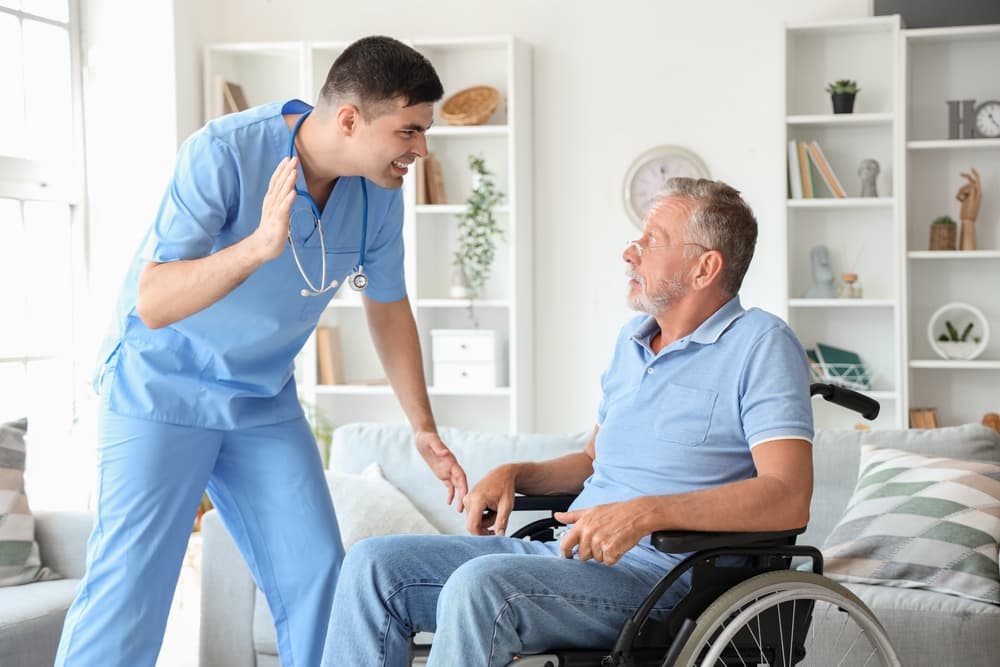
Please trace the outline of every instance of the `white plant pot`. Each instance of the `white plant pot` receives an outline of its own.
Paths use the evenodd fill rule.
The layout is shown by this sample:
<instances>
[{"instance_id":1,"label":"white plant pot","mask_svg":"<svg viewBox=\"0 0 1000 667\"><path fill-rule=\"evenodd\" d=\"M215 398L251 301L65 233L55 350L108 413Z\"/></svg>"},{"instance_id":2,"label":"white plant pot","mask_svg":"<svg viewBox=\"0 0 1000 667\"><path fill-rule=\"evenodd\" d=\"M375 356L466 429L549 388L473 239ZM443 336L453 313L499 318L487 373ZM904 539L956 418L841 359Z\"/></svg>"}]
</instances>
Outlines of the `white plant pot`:
<instances>
[{"instance_id":1,"label":"white plant pot","mask_svg":"<svg viewBox=\"0 0 1000 667\"><path fill-rule=\"evenodd\" d=\"M975 342L938 341L937 344L947 359L956 360L969 360L975 358L979 344Z\"/></svg>"},{"instance_id":2,"label":"white plant pot","mask_svg":"<svg viewBox=\"0 0 1000 667\"><path fill-rule=\"evenodd\" d=\"M953 302L942 306L935 311L928 322L927 331L928 341L932 349L939 357L949 360L971 360L980 356L985 350L990 338L989 322L981 310L967 303ZM978 337L978 341L969 340L963 341L939 341L939 337L948 331L945 323L950 321L960 334L968 324L972 323L973 327L970 337Z\"/></svg>"}]
</instances>

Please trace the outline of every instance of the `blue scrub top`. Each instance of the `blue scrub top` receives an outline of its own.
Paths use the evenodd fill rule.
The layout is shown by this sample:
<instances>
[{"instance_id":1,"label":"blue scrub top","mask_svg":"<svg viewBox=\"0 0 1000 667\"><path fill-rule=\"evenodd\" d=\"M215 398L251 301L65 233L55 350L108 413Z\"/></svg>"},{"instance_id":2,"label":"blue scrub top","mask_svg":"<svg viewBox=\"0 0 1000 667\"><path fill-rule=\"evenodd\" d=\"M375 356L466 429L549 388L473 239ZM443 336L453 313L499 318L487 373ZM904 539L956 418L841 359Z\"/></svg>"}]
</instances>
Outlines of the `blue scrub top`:
<instances>
[{"instance_id":1,"label":"blue scrub top","mask_svg":"<svg viewBox=\"0 0 1000 667\"><path fill-rule=\"evenodd\" d=\"M202 258L245 239L258 227L262 203L275 167L287 154L290 132L282 114L299 114L311 108L304 102L294 100L261 106L212 121L181 145L173 176L154 222L134 259L124 284L110 334L104 342L95 381L109 409L119 414L175 424L220 429L249 427L289 420L301 415L293 374L293 362L335 291L305 298L299 293L306 285L295 264L290 246L277 258L262 265L247 280L215 304L168 327L152 330L143 325L135 310L138 277L146 263ZM406 297L403 269L402 192L384 189L368 181L368 224L365 270L370 280L364 295L377 301L390 302ZM361 241L362 201L361 177L340 177L322 213L327 259L327 280L343 280L357 265ZM309 203L300 195L292 207L291 230L304 271L316 285L321 273L320 245ZM307 190L300 170L298 186Z\"/></svg>"},{"instance_id":2,"label":"blue scrub top","mask_svg":"<svg viewBox=\"0 0 1000 667\"><path fill-rule=\"evenodd\" d=\"M796 336L782 320L760 309L744 310L736 296L689 334L654 353L649 343L660 328L653 317L644 314L632 319L620 332L611 363L603 375L593 473L572 505L573 510L645 496L680 494L753 477L756 473L750 449L761 443L781 439L813 439L813 426L807 358ZM647 536L638 544L637 553L662 562L665 555L653 549Z\"/></svg>"}]
</instances>

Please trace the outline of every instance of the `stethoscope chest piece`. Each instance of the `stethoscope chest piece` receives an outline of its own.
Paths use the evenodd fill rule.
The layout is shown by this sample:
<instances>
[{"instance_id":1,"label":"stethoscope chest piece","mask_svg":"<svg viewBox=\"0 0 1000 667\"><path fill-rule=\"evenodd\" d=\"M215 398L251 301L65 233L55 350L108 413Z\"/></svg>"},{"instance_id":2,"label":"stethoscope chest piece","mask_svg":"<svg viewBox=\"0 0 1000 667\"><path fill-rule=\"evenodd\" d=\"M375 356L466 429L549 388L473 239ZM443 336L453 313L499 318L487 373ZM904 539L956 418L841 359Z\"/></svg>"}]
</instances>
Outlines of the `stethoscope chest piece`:
<instances>
[{"instance_id":1,"label":"stethoscope chest piece","mask_svg":"<svg viewBox=\"0 0 1000 667\"><path fill-rule=\"evenodd\" d=\"M368 278L364 271L363 267L359 266L357 270L348 277L347 281L351 288L356 291L363 291L367 286L368 282Z\"/></svg>"}]
</instances>

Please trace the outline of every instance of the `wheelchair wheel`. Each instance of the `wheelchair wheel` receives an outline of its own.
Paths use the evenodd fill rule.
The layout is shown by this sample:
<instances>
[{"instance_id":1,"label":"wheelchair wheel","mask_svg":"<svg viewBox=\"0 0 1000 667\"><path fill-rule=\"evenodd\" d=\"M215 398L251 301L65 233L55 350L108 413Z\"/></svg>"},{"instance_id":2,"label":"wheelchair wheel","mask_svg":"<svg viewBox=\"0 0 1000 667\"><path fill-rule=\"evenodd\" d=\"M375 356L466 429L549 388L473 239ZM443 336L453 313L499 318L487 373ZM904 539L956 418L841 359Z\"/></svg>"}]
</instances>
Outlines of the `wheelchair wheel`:
<instances>
[{"instance_id":1,"label":"wheelchair wheel","mask_svg":"<svg viewBox=\"0 0 1000 667\"><path fill-rule=\"evenodd\" d=\"M699 616L696 626L679 652L675 667L776 666L866 666L900 667L899 661L884 629L871 611L850 591L833 581L810 572L775 571L753 577L737 585L722 595Z\"/></svg>"}]
</instances>

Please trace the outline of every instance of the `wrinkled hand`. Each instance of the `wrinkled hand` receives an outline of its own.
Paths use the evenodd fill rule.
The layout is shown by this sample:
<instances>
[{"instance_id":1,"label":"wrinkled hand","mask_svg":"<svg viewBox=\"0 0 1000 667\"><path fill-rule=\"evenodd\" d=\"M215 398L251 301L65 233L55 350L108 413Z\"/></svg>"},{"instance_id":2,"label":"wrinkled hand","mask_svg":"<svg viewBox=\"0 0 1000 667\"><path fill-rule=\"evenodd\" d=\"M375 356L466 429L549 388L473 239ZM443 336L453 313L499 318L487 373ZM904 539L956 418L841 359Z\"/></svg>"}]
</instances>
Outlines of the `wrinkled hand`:
<instances>
[{"instance_id":1,"label":"wrinkled hand","mask_svg":"<svg viewBox=\"0 0 1000 667\"><path fill-rule=\"evenodd\" d=\"M560 522L573 525L560 541L560 553L565 558L573 558L573 550L577 547L577 556L582 561L591 559L613 566L628 551L650 532L646 527L646 519L651 509L647 498L637 498L629 501L596 506L586 509L567 512L558 512L553 515Z\"/></svg>"},{"instance_id":2,"label":"wrinkled hand","mask_svg":"<svg viewBox=\"0 0 1000 667\"><path fill-rule=\"evenodd\" d=\"M437 433L428 431L420 431L414 433L416 448L435 476L443 482L448 491L447 502L450 505L457 495L457 511L462 513L464 506L464 499L468 491L468 484L465 472L454 455L442 441Z\"/></svg>"},{"instance_id":3,"label":"wrinkled hand","mask_svg":"<svg viewBox=\"0 0 1000 667\"><path fill-rule=\"evenodd\" d=\"M284 157L273 173L262 204L260 224L253 234L259 252L264 261L272 260L282 254L288 237L290 221L290 211L296 195L294 188L298 174L297 167L299 163L297 157Z\"/></svg>"},{"instance_id":4,"label":"wrinkled hand","mask_svg":"<svg viewBox=\"0 0 1000 667\"><path fill-rule=\"evenodd\" d=\"M491 527L494 535L504 536L510 513L513 508L515 493L515 469L511 466L501 466L491 471L479 481L465 497L464 504L468 511L466 527L469 533L475 535L489 535Z\"/></svg>"}]
</instances>

